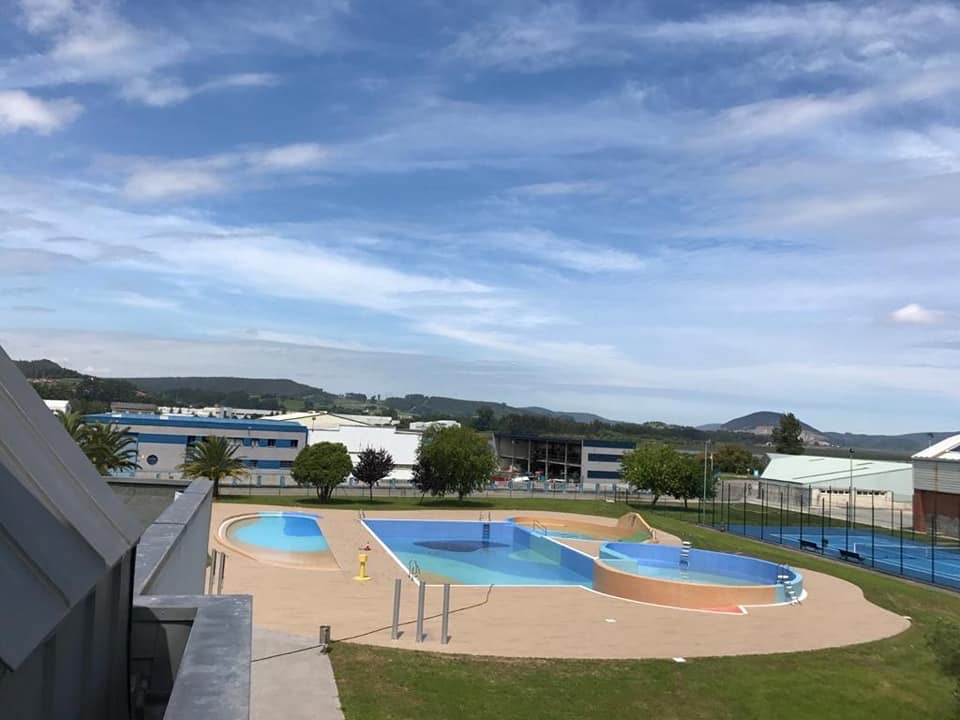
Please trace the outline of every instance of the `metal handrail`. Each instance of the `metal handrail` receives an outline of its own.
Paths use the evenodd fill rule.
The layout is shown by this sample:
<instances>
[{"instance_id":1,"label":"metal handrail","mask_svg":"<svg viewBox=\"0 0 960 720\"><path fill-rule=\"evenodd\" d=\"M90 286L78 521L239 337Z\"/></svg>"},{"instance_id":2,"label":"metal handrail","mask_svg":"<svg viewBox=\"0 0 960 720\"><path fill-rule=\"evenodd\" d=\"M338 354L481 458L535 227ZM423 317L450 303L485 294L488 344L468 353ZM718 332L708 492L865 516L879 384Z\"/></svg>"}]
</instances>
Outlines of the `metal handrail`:
<instances>
[{"instance_id":1,"label":"metal handrail","mask_svg":"<svg viewBox=\"0 0 960 720\"><path fill-rule=\"evenodd\" d=\"M419 564L416 560L412 560L408 566L408 571L410 579L422 580L422 572Z\"/></svg>"},{"instance_id":2,"label":"metal handrail","mask_svg":"<svg viewBox=\"0 0 960 720\"><path fill-rule=\"evenodd\" d=\"M534 532L539 528L542 532L545 537L548 533L546 526L542 523L534 519L532 524Z\"/></svg>"}]
</instances>

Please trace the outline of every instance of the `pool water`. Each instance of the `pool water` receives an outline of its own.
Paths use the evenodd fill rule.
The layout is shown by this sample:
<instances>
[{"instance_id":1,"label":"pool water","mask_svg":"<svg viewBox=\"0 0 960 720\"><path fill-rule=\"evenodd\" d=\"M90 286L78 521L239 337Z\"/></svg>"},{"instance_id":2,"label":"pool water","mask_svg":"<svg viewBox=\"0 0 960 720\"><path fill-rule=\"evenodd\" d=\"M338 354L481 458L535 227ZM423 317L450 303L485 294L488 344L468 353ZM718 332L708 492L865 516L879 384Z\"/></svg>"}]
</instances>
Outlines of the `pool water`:
<instances>
[{"instance_id":1,"label":"pool water","mask_svg":"<svg viewBox=\"0 0 960 720\"><path fill-rule=\"evenodd\" d=\"M299 513L261 513L258 517L242 520L232 524L227 531L228 537L240 542L266 549L287 552L299 552L306 553L328 551L328 544L317 522L319 516Z\"/></svg>"},{"instance_id":2,"label":"pool water","mask_svg":"<svg viewBox=\"0 0 960 720\"><path fill-rule=\"evenodd\" d=\"M751 586L760 584L756 579L752 579L688 569L684 569L678 566L662 566L639 563L634 560L617 560L605 559L605 563L619 570L648 577L680 582L704 584L743 586Z\"/></svg>"},{"instance_id":3,"label":"pool water","mask_svg":"<svg viewBox=\"0 0 960 720\"><path fill-rule=\"evenodd\" d=\"M451 582L469 585L573 585L592 586L592 561L590 557L534 534L525 528L502 522L479 522L396 520L366 520L366 524L408 570L415 561L423 575L441 576Z\"/></svg>"}]
</instances>

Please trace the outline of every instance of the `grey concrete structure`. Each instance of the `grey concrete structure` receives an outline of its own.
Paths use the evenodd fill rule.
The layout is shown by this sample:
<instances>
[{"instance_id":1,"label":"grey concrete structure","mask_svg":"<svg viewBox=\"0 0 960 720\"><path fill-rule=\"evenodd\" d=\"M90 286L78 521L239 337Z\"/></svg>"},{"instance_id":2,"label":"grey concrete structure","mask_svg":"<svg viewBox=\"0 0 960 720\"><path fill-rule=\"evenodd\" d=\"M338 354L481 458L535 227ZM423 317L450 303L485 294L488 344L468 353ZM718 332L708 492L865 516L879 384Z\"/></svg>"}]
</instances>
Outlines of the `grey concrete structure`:
<instances>
[{"instance_id":1,"label":"grey concrete structure","mask_svg":"<svg viewBox=\"0 0 960 720\"><path fill-rule=\"evenodd\" d=\"M635 448L634 442L540 436L505 433L495 433L494 438L494 448L501 465L512 467L517 474L575 483L586 483L609 487L620 481L620 459L624 453Z\"/></svg>"},{"instance_id":2,"label":"grey concrete structure","mask_svg":"<svg viewBox=\"0 0 960 720\"><path fill-rule=\"evenodd\" d=\"M251 598L244 596L202 597L208 543L212 483L196 480L139 536L144 521L133 515L97 472L4 353L0 349L0 713L2 717L51 720L95 719L244 720L249 717L249 681L251 641Z\"/></svg>"},{"instance_id":3,"label":"grey concrete structure","mask_svg":"<svg viewBox=\"0 0 960 720\"><path fill-rule=\"evenodd\" d=\"M960 434L934 444L912 456L913 472L913 520L915 529L924 531L933 527L939 534L960 535Z\"/></svg>"}]
</instances>

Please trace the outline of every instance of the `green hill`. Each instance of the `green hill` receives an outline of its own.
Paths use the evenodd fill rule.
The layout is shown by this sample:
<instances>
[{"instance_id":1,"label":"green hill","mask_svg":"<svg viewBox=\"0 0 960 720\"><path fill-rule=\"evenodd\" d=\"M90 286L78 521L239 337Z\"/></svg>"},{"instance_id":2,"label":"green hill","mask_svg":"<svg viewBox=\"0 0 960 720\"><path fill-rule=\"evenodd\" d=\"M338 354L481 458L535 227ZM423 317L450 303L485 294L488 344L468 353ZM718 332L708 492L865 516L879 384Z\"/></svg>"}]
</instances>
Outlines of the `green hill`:
<instances>
[{"instance_id":1,"label":"green hill","mask_svg":"<svg viewBox=\"0 0 960 720\"><path fill-rule=\"evenodd\" d=\"M198 377L143 377L125 378L130 382L151 393L167 395L174 394L178 391L197 391L205 393L243 393L253 396L271 396L279 398L313 399L328 402L336 399L336 395L327 392L322 389L287 379L227 377Z\"/></svg>"}]
</instances>

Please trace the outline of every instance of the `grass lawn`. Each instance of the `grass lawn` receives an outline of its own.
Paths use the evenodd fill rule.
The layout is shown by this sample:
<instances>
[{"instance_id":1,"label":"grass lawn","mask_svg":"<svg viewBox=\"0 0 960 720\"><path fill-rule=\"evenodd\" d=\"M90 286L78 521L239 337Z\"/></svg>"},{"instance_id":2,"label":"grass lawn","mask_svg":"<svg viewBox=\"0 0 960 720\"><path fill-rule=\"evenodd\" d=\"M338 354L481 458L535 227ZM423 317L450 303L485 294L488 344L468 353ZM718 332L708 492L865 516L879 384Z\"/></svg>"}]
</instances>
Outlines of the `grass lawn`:
<instances>
[{"instance_id":1,"label":"grass lawn","mask_svg":"<svg viewBox=\"0 0 960 720\"><path fill-rule=\"evenodd\" d=\"M941 718L956 716L951 681L938 671L923 636L938 616L960 622L960 596L849 566L692 525L697 512L665 507L652 510L647 505L559 499L479 498L465 501L428 499L420 506L415 498L377 498L373 503L357 498L339 498L331 507L388 509L441 508L555 510L616 517L629 510L639 510L651 525L692 541L696 547L749 553L770 560L792 563L844 578L860 586L870 601L915 620L912 629L891 639L847 648L767 656L696 659L680 664L667 661L613 661L488 659L376 648L345 643L335 645L331 655L347 720L522 718L564 719L642 717L660 720L845 718L862 720ZM305 499L252 497L240 501L317 506ZM789 609L784 609L784 621L789 622Z\"/></svg>"}]
</instances>

